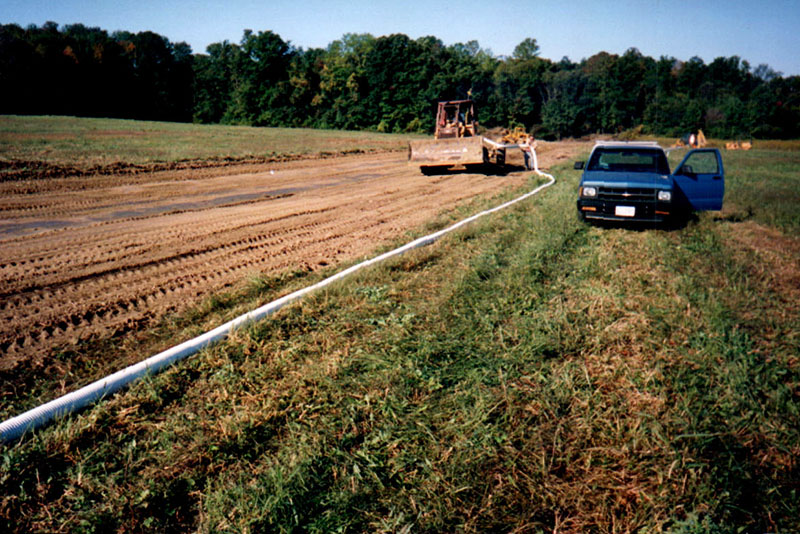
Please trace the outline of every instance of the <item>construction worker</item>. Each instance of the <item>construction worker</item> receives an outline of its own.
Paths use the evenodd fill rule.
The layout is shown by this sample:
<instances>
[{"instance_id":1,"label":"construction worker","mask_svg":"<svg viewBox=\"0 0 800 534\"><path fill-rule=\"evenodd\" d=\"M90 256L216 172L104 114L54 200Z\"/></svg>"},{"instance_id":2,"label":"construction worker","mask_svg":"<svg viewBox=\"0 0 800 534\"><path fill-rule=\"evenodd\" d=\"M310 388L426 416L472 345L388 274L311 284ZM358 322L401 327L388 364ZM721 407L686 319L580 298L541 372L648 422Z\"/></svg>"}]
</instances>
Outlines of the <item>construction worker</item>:
<instances>
[{"instance_id":1,"label":"construction worker","mask_svg":"<svg viewBox=\"0 0 800 534\"><path fill-rule=\"evenodd\" d=\"M534 140L534 136L527 136L527 137L524 143L528 147L523 147L522 150L524 158L524 165L527 170L533 170L532 153Z\"/></svg>"}]
</instances>

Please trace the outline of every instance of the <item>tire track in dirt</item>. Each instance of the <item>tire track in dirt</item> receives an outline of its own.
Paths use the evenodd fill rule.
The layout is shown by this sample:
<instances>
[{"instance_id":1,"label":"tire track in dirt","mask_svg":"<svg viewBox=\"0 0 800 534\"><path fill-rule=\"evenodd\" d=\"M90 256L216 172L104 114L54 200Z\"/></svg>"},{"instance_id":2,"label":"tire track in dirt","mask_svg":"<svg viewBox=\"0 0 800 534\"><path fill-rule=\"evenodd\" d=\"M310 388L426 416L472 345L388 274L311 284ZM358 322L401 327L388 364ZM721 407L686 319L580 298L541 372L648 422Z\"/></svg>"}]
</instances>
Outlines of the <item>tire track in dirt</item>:
<instances>
[{"instance_id":1,"label":"tire track in dirt","mask_svg":"<svg viewBox=\"0 0 800 534\"><path fill-rule=\"evenodd\" d=\"M21 182L21 194L0 199L0 217L8 224L20 224L0 239L0 369L9 372L21 364L34 365L47 359L54 348L92 337L104 337L136 329L171 311L180 311L208 295L240 282L250 273L273 274L300 266L313 269L360 257L438 214L474 197L525 183L528 173L495 176L461 173L427 178L405 163L405 155L396 153L270 165L270 169L218 169L220 175L192 170L106 178L108 186L103 188L99 179L93 179L90 198L86 198L85 179L39 179L33 193ZM30 213L61 219L59 227L35 230L23 223L33 218ZM125 206L151 207L156 211L138 216L126 216ZM169 210L178 204L185 209Z\"/></svg>"},{"instance_id":2,"label":"tire track in dirt","mask_svg":"<svg viewBox=\"0 0 800 534\"><path fill-rule=\"evenodd\" d=\"M164 256L153 259L141 260L153 256L157 247L147 244L140 235L137 242L117 244L117 240L112 240L103 247L98 246L93 254L84 254L79 250L67 257L52 257L50 262L32 267L26 267L27 263L19 262L20 269L0 270L0 283L14 292L26 292L60 284L59 278L65 273L70 273L69 282L77 282L94 277L101 277L137 269L148 269L150 266L165 262L169 264L184 257L233 248L244 242L251 243L272 239L279 239L283 236L298 233L321 224L318 220L291 228L285 228L254 236L249 233L235 241L220 245L215 242L199 244L191 250L176 253L173 248L167 248ZM184 238L185 232L155 231L150 238L168 241L178 241ZM259 224L278 221L268 219L239 225L224 230L228 232L235 230L251 230ZM312 213L298 213L293 216L310 215L319 215L330 208ZM210 224L213 233L220 233L219 225ZM49 258L36 258L39 263ZM8 295L0 292L0 299Z\"/></svg>"}]
</instances>

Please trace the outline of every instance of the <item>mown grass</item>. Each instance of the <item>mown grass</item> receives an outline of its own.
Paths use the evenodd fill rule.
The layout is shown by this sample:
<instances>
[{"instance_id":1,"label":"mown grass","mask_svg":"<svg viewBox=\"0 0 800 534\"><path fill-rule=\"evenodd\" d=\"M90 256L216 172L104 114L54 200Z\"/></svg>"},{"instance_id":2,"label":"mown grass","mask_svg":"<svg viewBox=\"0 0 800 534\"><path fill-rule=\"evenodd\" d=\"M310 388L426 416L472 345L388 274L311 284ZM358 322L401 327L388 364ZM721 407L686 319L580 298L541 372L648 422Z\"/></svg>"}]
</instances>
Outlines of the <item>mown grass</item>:
<instances>
[{"instance_id":1,"label":"mown grass","mask_svg":"<svg viewBox=\"0 0 800 534\"><path fill-rule=\"evenodd\" d=\"M406 148L409 135L288 128L259 128L239 126L228 126L52 116L0 116L0 159L32 161L64 165L78 164L82 166L105 165L121 162L128 164L160 163L215 158L229 158L268 157L278 155L298 155L360 151L399 150Z\"/></svg>"},{"instance_id":2,"label":"mown grass","mask_svg":"<svg viewBox=\"0 0 800 534\"><path fill-rule=\"evenodd\" d=\"M723 154L727 177L725 205L722 216L735 221L745 220L750 217L762 223L779 228L792 235L797 235L800 225L800 151L770 150L745 151L727 152Z\"/></svg>"},{"instance_id":3,"label":"mown grass","mask_svg":"<svg viewBox=\"0 0 800 534\"><path fill-rule=\"evenodd\" d=\"M742 238L741 228L758 233L759 209L747 222L704 214L676 231L594 228L579 223L573 210L578 174L564 167L554 170L560 182L537 198L476 224L443 241L358 276L237 334L227 341L80 414L2 450L0 528L10 531L393 532L562 531L787 532L799 530L800 443L800 312L792 284L800 247L783 249L774 258ZM229 306L220 303L198 313L205 317ZM483 200L461 212L478 210Z\"/></svg>"}]
</instances>

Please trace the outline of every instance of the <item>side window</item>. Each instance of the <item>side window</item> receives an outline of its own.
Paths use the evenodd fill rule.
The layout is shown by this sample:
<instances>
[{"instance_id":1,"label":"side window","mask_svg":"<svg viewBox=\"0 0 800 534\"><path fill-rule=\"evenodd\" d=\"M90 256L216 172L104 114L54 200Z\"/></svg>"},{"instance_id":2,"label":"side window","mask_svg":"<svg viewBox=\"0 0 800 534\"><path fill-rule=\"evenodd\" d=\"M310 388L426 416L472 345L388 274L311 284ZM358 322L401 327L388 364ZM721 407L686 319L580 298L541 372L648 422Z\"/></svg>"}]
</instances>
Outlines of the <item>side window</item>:
<instances>
[{"instance_id":1,"label":"side window","mask_svg":"<svg viewBox=\"0 0 800 534\"><path fill-rule=\"evenodd\" d=\"M718 161L715 152L694 152L683 165L691 167L693 173L698 174L713 174L719 172Z\"/></svg>"}]
</instances>

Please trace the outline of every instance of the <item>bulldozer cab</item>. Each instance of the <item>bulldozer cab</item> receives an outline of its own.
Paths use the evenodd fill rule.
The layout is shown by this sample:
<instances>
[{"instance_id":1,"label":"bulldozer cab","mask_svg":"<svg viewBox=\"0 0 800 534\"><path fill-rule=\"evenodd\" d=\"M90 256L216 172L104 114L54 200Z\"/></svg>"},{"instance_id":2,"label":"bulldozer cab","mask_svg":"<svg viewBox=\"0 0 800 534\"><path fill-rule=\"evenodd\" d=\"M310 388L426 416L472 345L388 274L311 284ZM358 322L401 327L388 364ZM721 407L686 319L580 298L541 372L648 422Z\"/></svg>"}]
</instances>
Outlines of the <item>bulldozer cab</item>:
<instances>
[{"instance_id":1,"label":"bulldozer cab","mask_svg":"<svg viewBox=\"0 0 800 534\"><path fill-rule=\"evenodd\" d=\"M472 100L460 100L458 101L449 101L439 102L436 122L435 139L458 138L475 136L477 123L475 119L474 104Z\"/></svg>"}]
</instances>

